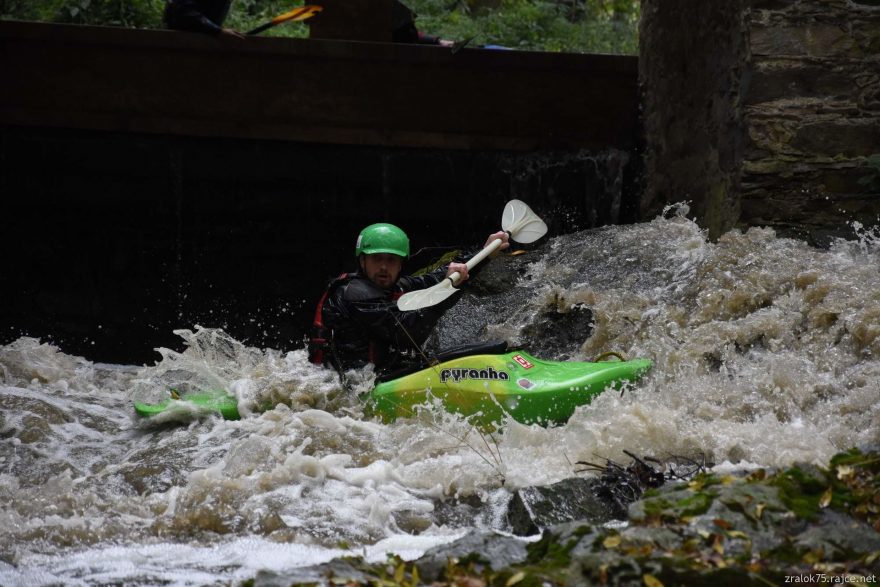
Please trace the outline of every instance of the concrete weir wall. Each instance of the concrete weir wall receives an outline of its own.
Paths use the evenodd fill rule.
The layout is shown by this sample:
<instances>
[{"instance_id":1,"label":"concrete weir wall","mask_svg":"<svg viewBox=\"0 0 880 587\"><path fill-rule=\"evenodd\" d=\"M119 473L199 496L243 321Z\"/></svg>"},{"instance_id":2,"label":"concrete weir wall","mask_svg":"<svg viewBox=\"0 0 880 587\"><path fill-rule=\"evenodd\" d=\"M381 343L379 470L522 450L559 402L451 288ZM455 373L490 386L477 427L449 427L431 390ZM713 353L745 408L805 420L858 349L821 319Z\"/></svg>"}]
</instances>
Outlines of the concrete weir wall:
<instances>
[{"instance_id":1,"label":"concrete weir wall","mask_svg":"<svg viewBox=\"0 0 880 587\"><path fill-rule=\"evenodd\" d=\"M414 250L429 248L412 259L411 269L427 264L450 248L473 245L499 226L504 203L514 196L530 202L556 233L637 219L637 60L633 57L547 54L397 45L377 42L254 38L235 45L188 33L0 22L0 187L4 204L0 219L0 249L3 261L0 294L0 344L26 334L57 342L64 351L111 362L145 362L156 358L155 346L178 347L175 328L221 327L248 344L283 349L299 348L315 304L329 277L354 268L353 241L364 224L383 220L398 223L410 232Z\"/></svg>"},{"instance_id":2,"label":"concrete weir wall","mask_svg":"<svg viewBox=\"0 0 880 587\"><path fill-rule=\"evenodd\" d=\"M646 140L644 216L655 214L667 203L690 199L694 215L714 237L735 226L763 225L822 244L832 236L851 235L853 221L870 227L880 222L880 5L874 0L733 0L719 4L693 0L643 0L640 71Z\"/></svg>"}]
</instances>

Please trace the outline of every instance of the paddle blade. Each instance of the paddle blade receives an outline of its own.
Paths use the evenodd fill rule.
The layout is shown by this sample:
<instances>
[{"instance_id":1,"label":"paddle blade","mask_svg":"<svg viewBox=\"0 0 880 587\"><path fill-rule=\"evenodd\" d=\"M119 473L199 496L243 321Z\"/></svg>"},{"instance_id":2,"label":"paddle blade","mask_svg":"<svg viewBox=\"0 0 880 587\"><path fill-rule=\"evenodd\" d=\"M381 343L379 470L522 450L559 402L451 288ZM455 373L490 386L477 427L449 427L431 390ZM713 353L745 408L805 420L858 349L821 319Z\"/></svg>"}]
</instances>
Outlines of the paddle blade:
<instances>
[{"instance_id":1,"label":"paddle blade","mask_svg":"<svg viewBox=\"0 0 880 587\"><path fill-rule=\"evenodd\" d=\"M324 9L320 6L316 5L306 5L295 9L275 17L270 21L246 33L248 35L255 35L268 29L288 21L305 21Z\"/></svg>"},{"instance_id":2,"label":"paddle blade","mask_svg":"<svg viewBox=\"0 0 880 587\"><path fill-rule=\"evenodd\" d=\"M404 294L397 300L397 305L400 310L405 311L411 311L429 307L442 302L455 293L459 291L453 287L452 283L449 279L445 279L436 285L426 289L412 291Z\"/></svg>"},{"instance_id":3,"label":"paddle blade","mask_svg":"<svg viewBox=\"0 0 880 587\"><path fill-rule=\"evenodd\" d=\"M502 218L502 229L510 234L511 238L520 243L527 244L537 241L547 233L548 228L541 218L534 213L528 205L521 201L515 199L508 202L505 207Z\"/></svg>"},{"instance_id":4,"label":"paddle blade","mask_svg":"<svg viewBox=\"0 0 880 587\"><path fill-rule=\"evenodd\" d=\"M305 5L278 16L272 19L272 24L275 25L290 21L302 21L312 17L323 10L323 6L313 5Z\"/></svg>"}]
</instances>

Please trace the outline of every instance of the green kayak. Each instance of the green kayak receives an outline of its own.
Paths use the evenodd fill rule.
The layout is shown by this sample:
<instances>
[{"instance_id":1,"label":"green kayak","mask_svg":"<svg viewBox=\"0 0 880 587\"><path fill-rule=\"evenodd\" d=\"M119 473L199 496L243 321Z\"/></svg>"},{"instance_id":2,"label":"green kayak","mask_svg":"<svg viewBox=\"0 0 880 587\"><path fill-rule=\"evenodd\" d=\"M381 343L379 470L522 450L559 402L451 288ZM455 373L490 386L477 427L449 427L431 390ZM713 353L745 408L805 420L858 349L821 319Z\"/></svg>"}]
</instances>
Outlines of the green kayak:
<instances>
[{"instance_id":1,"label":"green kayak","mask_svg":"<svg viewBox=\"0 0 880 587\"><path fill-rule=\"evenodd\" d=\"M495 354L479 354L456 357L427 368L380 383L367 396L373 411L387 421L414 415L419 406L438 399L447 411L464 415L475 424L486 425L497 423L506 415L525 424L561 424L566 422L578 406L585 405L607 388L620 388L623 383L635 381L651 368L652 361L645 359L592 362L560 362L539 359L521 350Z\"/></svg>"},{"instance_id":2,"label":"green kayak","mask_svg":"<svg viewBox=\"0 0 880 587\"><path fill-rule=\"evenodd\" d=\"M441 354L439 363L430 367L392 374L390 378L379 382L364 398L370 410L384 421L413 416L419 407L438 400L447 411L463 415L476 425L490 425L498 423L507 415L522 423L547 425L565 423L577 407L586 404L603 391L610 388L619 389L624 382L634 382L653 366L650 360L645 359L592 362L565 362L542 360L521 350L507 351L505 346L490 345L470 347ZM134 403L136 413L143 417L151 417L169 410L189 411L194 410L219 412L225 419L239 419L236 397L222 391L172 397L157 404Z\"/></svg>"}]
</instances>

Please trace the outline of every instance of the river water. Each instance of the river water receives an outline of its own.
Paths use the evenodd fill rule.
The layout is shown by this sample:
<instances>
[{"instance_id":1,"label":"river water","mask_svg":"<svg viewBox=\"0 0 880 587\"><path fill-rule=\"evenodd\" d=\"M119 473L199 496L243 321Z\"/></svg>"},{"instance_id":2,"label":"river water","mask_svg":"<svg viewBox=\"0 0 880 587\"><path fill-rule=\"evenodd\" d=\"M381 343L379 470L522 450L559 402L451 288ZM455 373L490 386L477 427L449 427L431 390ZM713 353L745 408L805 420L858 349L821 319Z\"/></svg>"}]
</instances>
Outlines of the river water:
<instances>
[{"instance_id":1,"label":"river water","mask_svg":"<svg viewBox=\"0 0 880 587\"><path fill-rule=\"evenodd\" d=\"M713 463L776 467L803 461L823 464L839 449L880 445L880 235L875 228L821 250L759 228L731 232L713 244L678 208L648 223L605 228L554 238L542 249L525 255L516 286L483 300L467 296L443 320L435 344L476 337L505 338L547 358L589 359L608 350L655 360L651 375L622 393L608 392L577 412L567 425L549 429L512 423L487 440L461 420L443 412L426 411L420 418L386 425L365 417L360 401L341 389L334 374L308 364L304 351L249 348L216 329L191 327L177 332L188 345L183 353L163 349L156 365L142 367L94 363L32 338L22 338L0 349L0 585L225 584L253 577L259 570L284 571L355 553L375 562L394 552L409 560L474 528L506 530L505 509L509 493L524 486L549 484L575 475L577 461L628 460L623 451L658 457L703 455ZM155 423L136 420L130 402L165 398L168 388L230 389L239 397L244 419L232 422L184 410ZM486 505L480 515L435 517L438 503L478 496ZM368 390L372 374L359 373L358 386Z\"/></svg>"}]
</instances>

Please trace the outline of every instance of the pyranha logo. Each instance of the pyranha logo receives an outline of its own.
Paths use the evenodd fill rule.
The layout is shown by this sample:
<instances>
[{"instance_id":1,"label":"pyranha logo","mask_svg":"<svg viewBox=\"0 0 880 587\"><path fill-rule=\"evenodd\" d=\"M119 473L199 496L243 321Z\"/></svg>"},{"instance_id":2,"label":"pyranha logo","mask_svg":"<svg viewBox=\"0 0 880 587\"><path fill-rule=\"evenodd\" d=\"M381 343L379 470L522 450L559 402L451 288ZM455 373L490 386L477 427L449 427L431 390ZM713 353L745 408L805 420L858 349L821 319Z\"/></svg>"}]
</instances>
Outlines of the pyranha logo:
<instances>
[{"instance_id":1,"label":"pyranha logo","mask_svg":"<svg viewBox=\"0 0 880 587\"><path fill-rule=\"evenodd\" d=\"M500 380L505 381L509 380L509 374L505 371L498 371L491 367L483 369L473 369L459 368L445 369L441 370L440 375L441 382L445 383L450 379L457 383L464 379L481 380Z\"/></svg>"}]
</instances>

